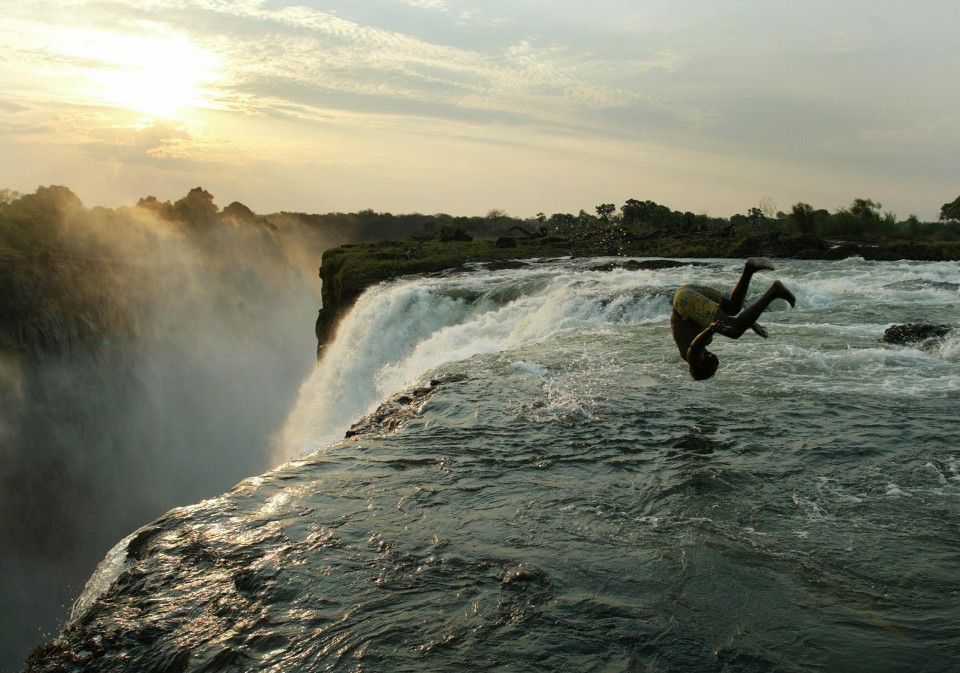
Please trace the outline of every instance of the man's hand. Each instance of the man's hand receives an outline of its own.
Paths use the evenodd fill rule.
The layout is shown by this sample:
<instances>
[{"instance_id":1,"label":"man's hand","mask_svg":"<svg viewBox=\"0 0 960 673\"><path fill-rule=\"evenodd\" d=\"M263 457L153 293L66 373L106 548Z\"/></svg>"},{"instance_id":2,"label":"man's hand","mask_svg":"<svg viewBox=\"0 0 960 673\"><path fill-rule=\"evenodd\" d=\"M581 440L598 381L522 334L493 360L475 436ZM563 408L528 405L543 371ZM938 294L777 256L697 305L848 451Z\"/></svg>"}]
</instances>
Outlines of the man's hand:
<instances>
[{"instance_id":1,"label":"man's hand","mask_svg":"<svg viewBox=\"0 0 960 673\"><path fill-rule=\"evenodd\" d=\"M713 333L718 333L726 336L730 336L730 332L733 328L720 320L717 320L712 323L708 329Z\"/></svg>"},{"instance_id":2,"label":"man's hand","mask_svg":"<svg viewBox=\"0 0 960 673\"><path fill-rule=\"evenodd\" d=\"M766 328L758 323L754 323L751 328L756 334L763 338L768 338L769 334Z\"/></svg>"}]
</instances>

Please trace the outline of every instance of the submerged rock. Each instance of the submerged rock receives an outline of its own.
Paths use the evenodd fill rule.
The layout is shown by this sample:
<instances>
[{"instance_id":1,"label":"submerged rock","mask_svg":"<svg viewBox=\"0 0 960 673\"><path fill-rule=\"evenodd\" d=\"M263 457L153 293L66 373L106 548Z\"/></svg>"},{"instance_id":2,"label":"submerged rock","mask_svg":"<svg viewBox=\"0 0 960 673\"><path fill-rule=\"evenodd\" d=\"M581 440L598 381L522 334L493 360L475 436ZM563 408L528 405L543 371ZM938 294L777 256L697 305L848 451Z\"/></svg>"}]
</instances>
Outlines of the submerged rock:
<instances>
[{"instance_id":1,"label":"submerged rock","mask_svg":"<svg viewBox=\"0 0 960 673\"><path fill-rule=\"evenodd\" d=\"M886 343L915 346L921 348L932 348L951 332L954 328L948 325L925 323L908 323L910 324L892 325L885 330L882 341Z\"/></svg>"},{"instance_id":2,"label":"submerged rock","mask_svg":"<svg viewBox=\"0 0 960 673\"><path fill-rule=\"evenodd\" d=\"M614 261L601 264L591 267L595 271L611 271L619 269L630 271L671 269L692 266L700 266L704 263L685 261L680 261L669 259L654 259L642 260L630 259L625 261Z\"/></svg>"},{"instance_id":3,"label":"submerged rock","mask_svg":"<svg viewBox=\"0 0 960 673\"><path fill-rule=\"evenodd\" d=\"M417 416L422 405L434 395L440 387L465 380L467 375L459 374L453 374L430 380L428 385L412 389L395 395L379 406L377 410L353 425L345 434L346 439L357 438L367 435L380 434L392 432L399 428L407 421Z\"/></svg>"}]
</instances>

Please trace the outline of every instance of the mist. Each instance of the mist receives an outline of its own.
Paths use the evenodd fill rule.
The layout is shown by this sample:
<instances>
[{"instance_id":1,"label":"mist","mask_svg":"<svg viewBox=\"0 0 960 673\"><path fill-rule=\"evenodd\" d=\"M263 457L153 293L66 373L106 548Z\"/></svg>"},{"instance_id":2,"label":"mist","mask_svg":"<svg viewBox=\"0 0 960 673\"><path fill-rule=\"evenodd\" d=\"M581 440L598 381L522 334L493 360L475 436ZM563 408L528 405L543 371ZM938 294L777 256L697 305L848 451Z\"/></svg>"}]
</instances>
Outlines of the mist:
<instances>
[{"instance_id":1,"label":"mist","mask_svg":"<svg viewBox=\"0 0 960 673\"><path fill-rule=\"evenodd\" d=\"M245 478L268 470L271 466L271 447L303 381L315 366L314 324L321 297L317 270L323 249L333 243L314 230L266 223L241 207L218 211L205 191L191 203L142 203L140 208L87 210L77 203L58 204L57 227L44 235L57 242L52 252L10 262L25 267L24 280L3 302L17 302L16 294L28 296L44 317L21 322L18 339L40 345L29 352L0 342L0 593L0 670L20 670L31 649L55 636L95 566L118 540L172 508L217 496ZM74 322L65 318L72 310L81 316Z\"/></svg>"}]
</instances>

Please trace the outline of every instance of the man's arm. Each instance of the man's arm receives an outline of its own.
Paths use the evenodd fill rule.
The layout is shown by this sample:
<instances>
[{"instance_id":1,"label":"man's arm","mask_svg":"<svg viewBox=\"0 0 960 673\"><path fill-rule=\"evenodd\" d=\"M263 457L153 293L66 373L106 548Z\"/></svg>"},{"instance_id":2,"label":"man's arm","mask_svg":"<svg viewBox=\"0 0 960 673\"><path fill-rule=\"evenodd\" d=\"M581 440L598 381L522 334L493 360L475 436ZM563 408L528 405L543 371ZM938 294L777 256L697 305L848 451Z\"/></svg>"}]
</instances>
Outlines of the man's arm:
<instances>
[{"instance_id":1,"label":"man's arm","mask_svg":"<svg viewBox=\"0 0 960 673\"><path fill-rule=\"evenodd\" d=\"M687 363L696 362L699 358L702 351L711 343L714 333L719 329L719 322L715 321L697 335L691 343L687 351Z\"/></svg>"}]
</instances>

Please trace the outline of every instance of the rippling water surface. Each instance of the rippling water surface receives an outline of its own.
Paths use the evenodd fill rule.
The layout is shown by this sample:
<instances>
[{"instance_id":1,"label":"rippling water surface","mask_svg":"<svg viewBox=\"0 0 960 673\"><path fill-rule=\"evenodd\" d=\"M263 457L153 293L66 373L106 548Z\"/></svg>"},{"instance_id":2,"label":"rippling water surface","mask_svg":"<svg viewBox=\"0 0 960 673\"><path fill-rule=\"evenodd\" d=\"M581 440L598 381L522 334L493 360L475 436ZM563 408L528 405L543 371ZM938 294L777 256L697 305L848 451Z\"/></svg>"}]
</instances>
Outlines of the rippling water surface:
<instances>
[{"instance_id":1,"label":"rippling water surface","mask_svg":"<svg viewBox=\"0 0 960 673\"><path fill-rule=\"evenodd\" d=\"M289 463L210 501L178 509L119 544L98 569L62 637L35 665L79 670L248 671L955 671L960 657L960 339L954 336L922 349L880 343L885 326L914 320L960 325L960 267L954 263L778 262L779 270L755 276L754 295L776 276L796 291L797 309L777 305L762 318L772 337L714 340L722 368L711 382L692 382L669 336L669 302L676 285L692 281L732 286L741 266L725 259L660 271L593 271L596 260L535 263L524 269L405 280L372 289L362 298L304 388L274 452ZM389 400L343 441L345 430Z\"/></svg>"}]
</instances>

